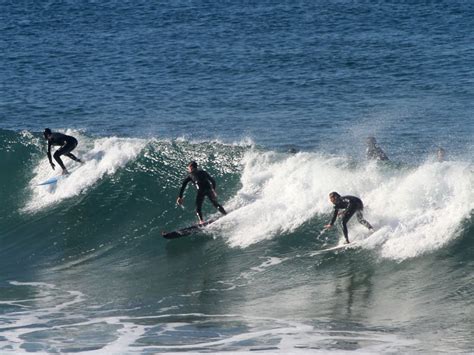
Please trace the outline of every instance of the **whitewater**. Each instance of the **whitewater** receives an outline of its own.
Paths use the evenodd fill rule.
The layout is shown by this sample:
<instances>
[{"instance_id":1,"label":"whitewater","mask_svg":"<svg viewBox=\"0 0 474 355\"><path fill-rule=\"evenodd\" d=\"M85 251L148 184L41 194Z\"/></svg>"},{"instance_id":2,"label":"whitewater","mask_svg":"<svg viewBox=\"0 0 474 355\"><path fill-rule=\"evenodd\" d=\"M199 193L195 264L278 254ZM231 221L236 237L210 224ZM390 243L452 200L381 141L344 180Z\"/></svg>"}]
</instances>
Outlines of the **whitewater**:
<instances>
[{"instance_id":1,"label":"whitewater","mask_svg":"<svg viewBox=\"0 0 474 355\"><path fill-rule=\"evenodd\" d=\"M471 259L472 243L473 177L472 162L460 160L439 162L429 155L420 164L368 162L321 152L285 152L264 149L246 141L235 143L88 136L76 131L66 131L81 139L76 153L87 162L54 186L37 186L38 182L54 175L45 156L45 146L37 133L3 131L2 161L18 162L9 169L10 176L2 179L3 192L14 174L26 174L7 191L23 198L6 200L10 206L3 206L1 235L4 247L1 252L3 271L1 351L104 353L102 351L135 353L212 350L216 352L238 349L239 354L257 350L264 352L306 353L334 351L390 352L396 349L428 351L457 342L455 335L448 335L441 343L421 330L419 322L426 318L442 327L447 322L436 313L456 313L459 307L450 301L454 298L469 309L472 289ZM219 199L230 212L203 232L174 242L161 239L160 231L192 225L196 220L193 211L194 190L188 186L183 210L174 203L189 160L194 159L217 179ZM318 251L342 242L342 231L337 228L319 237L319 233L333 212L327 195L332 191L360 196L365 204L364 215L377 229L371 236L365 228L352 220L349 225L350 240L357 241L357 248L324 253ZM205 215L217 216L210 203L205 203ZM337 319L354 319L348 331ZM91 341L89 332L100 329L102 335ZM345 288L350 298L343 302L338 295ZM403 312L387 316L387 312L402 308ZM202 335L201 326L215 334ZM457 317L467 324L462 311ZM217 330L230 327L227 335ZM360 318L368 306L371 313ZM196 157L196 145L203 149Z\"/></svg>"},{"instance_id":2,"label":"whitewater","mask_svg":"<svg viewBox=\"0 0 474 355\"><path fill-rule=\"evenodd\" d=\"M331 213L332 207L327 198L328 193L332 191L359 196L366 202L365 213L368 219L374 221L377 230L367 246L380 247L381 256L401 260L440 248L459 235L461 223L469 217L474 205L472 182L472 164L468 162L438 162L431 156L419 166L379 163L375 161L358 163L346 158L303 152L293 154L261 151L248 144L248 150L239 150L233 163L233 172L240 175L239 185L227 187L239 191L225 204L234 212L212 226L211 230L221 235L231 247L245 247L279 235L288 235L302 226ZM170 149L174 143L167 141L111 138L89 139L74 133L85 144L76 151L86 162L72 178L44 187L38 187L39 183L53 174L47 160L41 159L33 169L33 176L29 184L30 196L22 209L24 213L40 211L51 205L85 193L96 185L107 175L112 178L118 169L135 160L140 153L149 160L154 160L158 154L153 154L153 150L163 150L159 155L159 163L176 168L174 186L180 186L179 176L184 176L185 156L180 157L181 167L174 160L176 153ZM204 166L211 163L207 156L189 156L188 160L196 159ZM354 240L363 239L364 229L355 227ZM157 170L158 166L132 170L136 173ZM221 160L213 158L212 165L222 171ZM39 141L27 135L40 150ZM70 166L74 166L75 162L69 161ZM187 205L192 211L192 202Z\"/></svg>"}]
</instances>

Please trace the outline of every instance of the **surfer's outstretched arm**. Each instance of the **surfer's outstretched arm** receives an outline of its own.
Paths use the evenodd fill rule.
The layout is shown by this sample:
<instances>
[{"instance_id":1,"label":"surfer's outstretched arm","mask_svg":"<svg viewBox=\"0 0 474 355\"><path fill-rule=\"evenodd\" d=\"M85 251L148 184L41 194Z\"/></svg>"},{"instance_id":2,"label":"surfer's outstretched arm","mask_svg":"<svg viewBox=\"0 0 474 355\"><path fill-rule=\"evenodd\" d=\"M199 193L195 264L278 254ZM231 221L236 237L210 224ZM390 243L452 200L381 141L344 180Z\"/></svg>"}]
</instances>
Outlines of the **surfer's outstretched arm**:
<instances>
[{"instance_id":1,"label":"surfer's outstretched arm","mask_svg":"<svg viewBox=\"0 0 474 355\"><path fill-rule=\"evenodd\" d=\"M331 227L334 225L334 224L338 215L339 209L335 208L333 214L333 215L329 224L327 225Z\"/></svg>"},{"instance_id":2,"label":"surfer's outstretched arm","mask_svg":"<svg viewBox=\"0 0 474 355\"><path fill-rule=\"evenodd\" d=\"M180 189L179 195L177 201L178 204L182 204L183 196L185 189L187 185L191 180L191 176L190 178L189 176L183 180L182 185Z\"/></svg>"},{"instance_id":3,"label":"surfer's outstretched arm","mask_svg":"<svg viewBox=\"0 0 474 355\"><path fill-rule=\"evenodd\" d=\"M52 160L51 149L51 143L48 139L48 145L47 156L50 164L53 170L55 169L55 165Z\"/></svg>"}]
</instances>

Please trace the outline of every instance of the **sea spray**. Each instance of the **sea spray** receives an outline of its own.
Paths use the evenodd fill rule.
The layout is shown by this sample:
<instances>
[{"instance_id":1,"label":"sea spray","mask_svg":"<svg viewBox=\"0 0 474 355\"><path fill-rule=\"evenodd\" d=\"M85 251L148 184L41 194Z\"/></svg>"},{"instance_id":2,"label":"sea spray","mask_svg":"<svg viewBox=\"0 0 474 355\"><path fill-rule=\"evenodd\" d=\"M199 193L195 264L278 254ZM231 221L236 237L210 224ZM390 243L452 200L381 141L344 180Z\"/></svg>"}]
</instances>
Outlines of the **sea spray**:
<instances>
[{"instance_id":1,"label":"sea spray","mask_svg":"<svg viewBox=\"0 0 474 355\"><path fill-rule=\"evenodd\" d=\"M303 153L288 155L271 152L264 153L252 151L247 153L243 159L243 169L241 177L242 188L228 204L237 210L220 221L215 227L220 226L220 231L232 247L245 247L275 237L290 237L292 233L304 224L316 219L329 221L333 209L326 196L332 191L337 191L343 195L353 195L361 197L365 204L364 215L378 230L366 247L374 248L377 243L382 257L401 260L438 249L459 235L459 227L473 209L472 173L467 162L426 162L420 166L406 166L377 164L372 162L355 164L344 158L330 157L315 153ZM366 229L352 221L349 228L351 240L363 240L367 235Z\"/></svg>"}]
</instances>

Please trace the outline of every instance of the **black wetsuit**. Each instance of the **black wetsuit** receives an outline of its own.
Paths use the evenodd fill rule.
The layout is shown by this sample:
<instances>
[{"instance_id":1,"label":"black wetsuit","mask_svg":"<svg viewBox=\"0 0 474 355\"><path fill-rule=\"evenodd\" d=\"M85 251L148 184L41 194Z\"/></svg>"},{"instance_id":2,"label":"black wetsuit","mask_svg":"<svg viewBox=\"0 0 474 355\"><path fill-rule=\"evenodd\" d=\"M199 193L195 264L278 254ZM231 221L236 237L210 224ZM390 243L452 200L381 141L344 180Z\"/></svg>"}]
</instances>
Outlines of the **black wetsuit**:
<instances>
[{"instance_id":1,"label":"black wetsuit","mask_svg":"<svg viewBox=\"0 0 474 355\"><path fill-rule=\"evenodd\" d=\"M385 153L381 148L374 144L367 146L367 148L366 155L368 160L375 160L388 161L389 159L387 155Z\"/></svg>"},{"instance_id":2,"label":"black wetsuit","mask_svg":"<svg viewBox=\"0 0 474 355\"><path fill-rule=\"evenodd\" d=\"M226 212L222 206L218 203L214 192L216 185L215 181L206 171L202 170L195 169L183 180L179 195L182 199L185 188L191 180L195 186L197 190L196 203L196 212L200 220L203 221L202 212L202 205L205 197L207 196L214 206L216 208L225 216Z\"/></svg>"},{"instance_id":3,"label":"black wetsuit","mask_svg":"<svg viewBox=\"0 0 474 355\"><path fill-rule=\"evenodd\" d=\"M51 152L51 146L62 146L53 155L55 159L63 170L65 170L65 167L60 157L62 155L66 156L77 162L81 162L82 161L71 153L76 147L78 143L76 138L60 133L55 132L51 134L51 136L48 140L48 149L47 154L50 162L52 165Z\"/></svg>"},{"instance_id":4,"label":"black wetsuit","mask_svg":"<svg viewBox=\"0 0 474 355\"><path fill-rule=\"evenodd\" d=\"M342 224L344 236L347 242L349 242L348 236L347 223L354 214L355 212L359 223L360 223L369 229L372 229L372 225L363 218L362 209L363 211L363 204L362 200L357 197L353 196L342 196L336 200L334 207L334 211L333 216L329 225L333 225L337 217L339 210L344 209L345 211L341 222Z\"/></svg>"}]
</instances>

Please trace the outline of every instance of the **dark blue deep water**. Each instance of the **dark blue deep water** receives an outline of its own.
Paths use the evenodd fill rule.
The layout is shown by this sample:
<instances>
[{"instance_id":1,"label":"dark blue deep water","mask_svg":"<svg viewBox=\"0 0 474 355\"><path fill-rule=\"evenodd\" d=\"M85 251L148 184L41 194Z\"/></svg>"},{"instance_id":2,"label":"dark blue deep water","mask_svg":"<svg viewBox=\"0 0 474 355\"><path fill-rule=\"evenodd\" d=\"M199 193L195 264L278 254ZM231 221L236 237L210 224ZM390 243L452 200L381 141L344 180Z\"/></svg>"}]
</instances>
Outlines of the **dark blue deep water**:
<instances>
[{"instance_id":1,"label":"dark blue deep water","mask_svg":"<svg viewBox=\"0 0 474 355\"><path fill-rule=\"evenodd\" d=\"M474 352L474 220L473 157L474 149L474 2L468 1L218 1L9 1L0 1L0 289L0 353L148 354L166 352L298 354L359 352L363 353ZM162 239L159 233L195 223L192 186L186 190L184 209L174 205L187 163L193 159L216 178L219 199L231 213L201 233L174 241ZM321 251L338 244L343 236L338 228L318 236L331 217L330 190L362 197L365 204L364 216L377 228L372 235L354 220L348 226L355 246L335 251ZM59 173L50 169L41 132L46 127L75 136L80 141L75 153L86 161L80 168L67 159L72 175L49 187L37 184ZM391 160L385 164L365 160L365 137L374 135ZM446 161L438 162L434 156L439 146L446 150ZM215 214L210 203L205 202L206 217Z\"/></svg>"}]
</instances>

